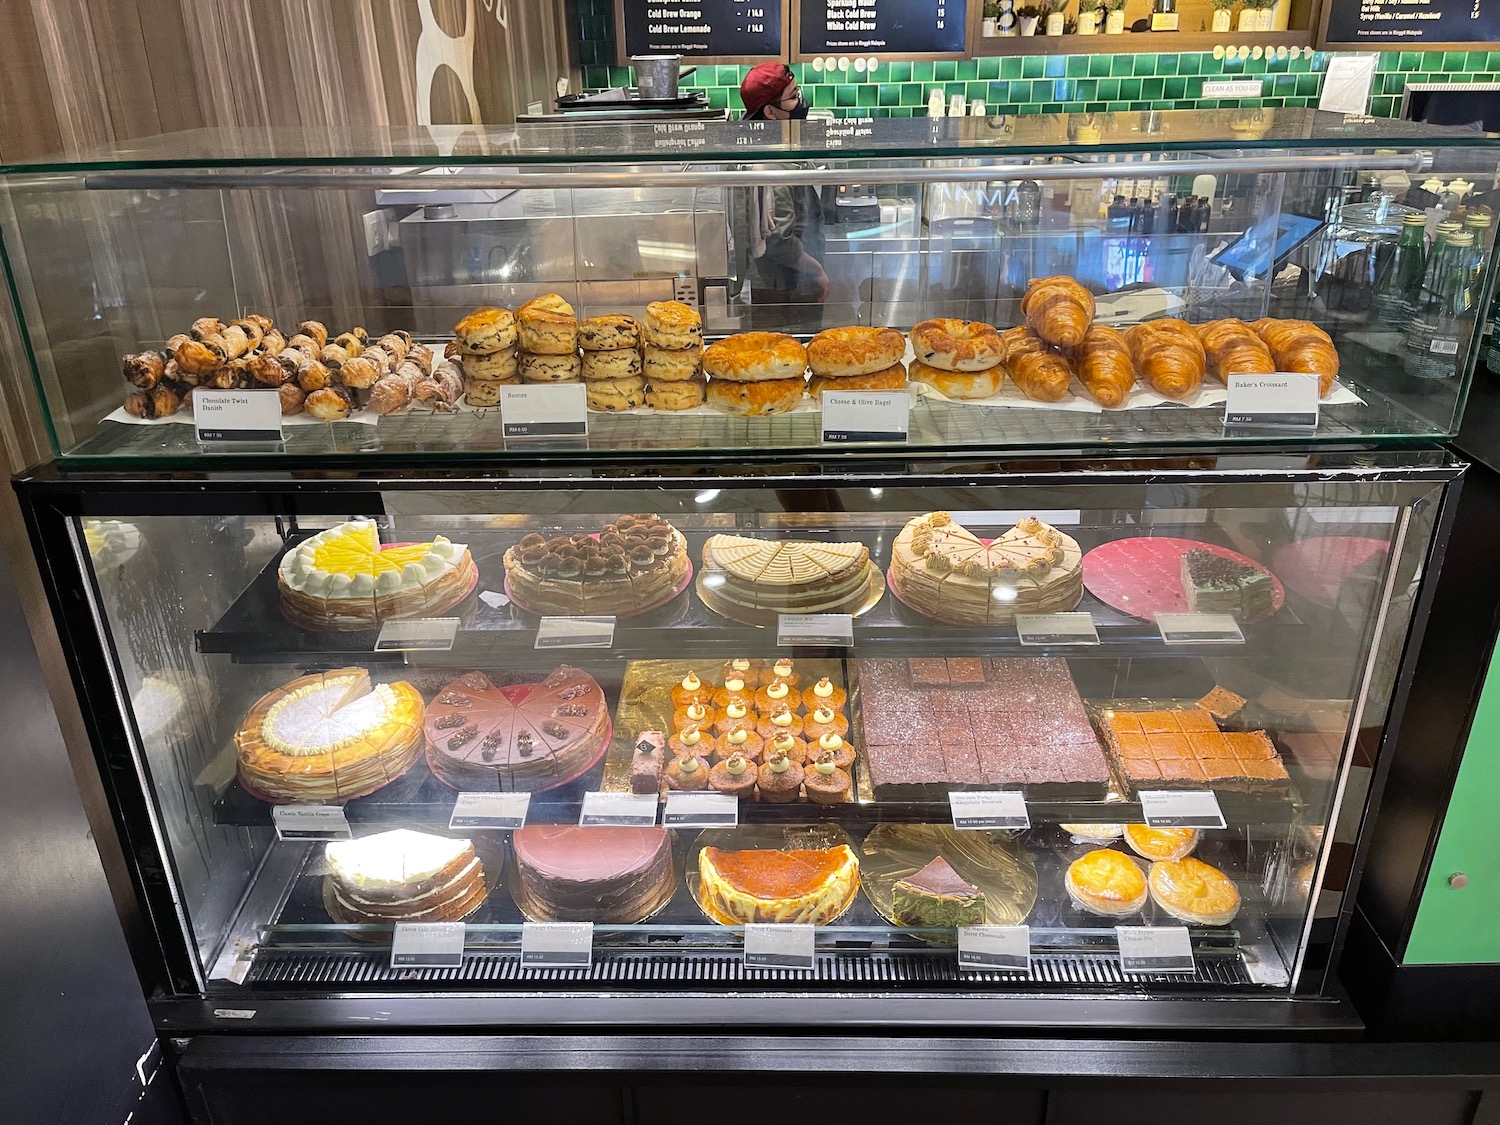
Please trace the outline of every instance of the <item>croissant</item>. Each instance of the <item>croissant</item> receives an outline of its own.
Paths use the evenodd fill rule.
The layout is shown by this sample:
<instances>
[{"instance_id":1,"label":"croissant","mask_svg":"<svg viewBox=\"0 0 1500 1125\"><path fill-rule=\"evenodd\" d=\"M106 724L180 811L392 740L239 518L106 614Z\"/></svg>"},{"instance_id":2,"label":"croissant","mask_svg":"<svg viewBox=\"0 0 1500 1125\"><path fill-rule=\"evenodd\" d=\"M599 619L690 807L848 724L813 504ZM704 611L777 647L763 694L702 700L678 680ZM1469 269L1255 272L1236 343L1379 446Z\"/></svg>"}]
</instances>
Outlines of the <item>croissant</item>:
<instances>
[{"instance_id":1,"label":"croissant","mask_svg":"<svg viewBox=\"0 0 1500 1125\"><path fill-rule=\"evenodd\" d=\"M1206 353L1202 342L1190 324L1176 318L1164 318L1131 326L1124 334L1138 373L1157 393L1172 399L1181 399L1191 394L1201 386L1206 366Z\"/></svg>"},{"instance_id":2,"label":"croissant","mask_svg":"<svg viewBox=\"0 0 1500 1125\"><path fill-rule=\"evenodd\" d=\"M1027 397L1037 401L1050 402L1060 401L1068 395L1072 369L1066 357L1048 346L1031 328L1023 326L1006 331L1002 336L1007 350L1006 362L1012 381Z\"/></svg>"},{"instance_id":3,"label":"croissant","mask_svg":"<svg viewBox=\"0 0 1500 1125\"><path fill-rule=\"evenodd\" d=\"M1208 373L1220 382L1226 383L1229 374L1273 374L1277 369L1270 351L1253 329L1243 321L1234 317L1213 321L1197 326L1196 331L1205 348Z\"/></svg>"},{"instance_id":4,"label":"croissant","mask_svg":"<svg viewBox=\"0 0 1500 1125\"><path fill-rule=\"evenodd\" d=\"M1061 275L1031 281L1021 302L1021 310L1031 328L1045 343L1073 348L1082 342L1094 317L1095 305L1092 294L1073 278Z\"/></svg>"},{"instance_id":5,"label":"croissant","mask_svg":"<svg viewBox=\"0 0 1500 1125\"><path fill-rule=\"evenodd\" d=\"M1114 408L1122 405L1136 380L1136 370L1130 351L1120 333L1111 327L1097 324L1091 326L1083 341L1074 351L1074 365L1080 381L1091 396L1105 408Z\"/></svg>"},{"instance_id":6,"label":"croissant","mask_svg":"<svg viewBox=\"0 0 1500 1125\"><path fill-rule=\"evenodd\" d=\"M1270 350L1277 371L1308 373L1318 375L1320 397L1327 397L1339 370L1339 357L1331 339L1325 331L1308 321L1263 318L1250 325Z\"/></svg>"}]
</instances>

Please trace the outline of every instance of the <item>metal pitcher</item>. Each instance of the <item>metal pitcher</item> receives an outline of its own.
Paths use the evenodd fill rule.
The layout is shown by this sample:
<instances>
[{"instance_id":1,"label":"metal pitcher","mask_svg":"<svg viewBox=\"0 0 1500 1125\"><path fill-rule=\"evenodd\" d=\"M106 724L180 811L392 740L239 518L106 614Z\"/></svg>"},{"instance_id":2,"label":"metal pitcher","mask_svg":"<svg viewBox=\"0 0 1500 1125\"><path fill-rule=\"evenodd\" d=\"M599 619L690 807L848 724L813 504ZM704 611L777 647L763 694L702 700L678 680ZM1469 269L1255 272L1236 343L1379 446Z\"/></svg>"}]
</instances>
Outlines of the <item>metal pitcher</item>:
<instances>
[{"instance_id":1,"label":"metal pitcher","mask_svg":"<svg viewBox=\"0 0 1500 1125\"><path fill-rule=\"evenodd\" d=\"M662 100L678 98L679 79L695 72L696 66L681 69L681 55L655 55L651 56L632 56L630 60L635 69L636 84L643 99Z\"/></svg>"}]
</instances>

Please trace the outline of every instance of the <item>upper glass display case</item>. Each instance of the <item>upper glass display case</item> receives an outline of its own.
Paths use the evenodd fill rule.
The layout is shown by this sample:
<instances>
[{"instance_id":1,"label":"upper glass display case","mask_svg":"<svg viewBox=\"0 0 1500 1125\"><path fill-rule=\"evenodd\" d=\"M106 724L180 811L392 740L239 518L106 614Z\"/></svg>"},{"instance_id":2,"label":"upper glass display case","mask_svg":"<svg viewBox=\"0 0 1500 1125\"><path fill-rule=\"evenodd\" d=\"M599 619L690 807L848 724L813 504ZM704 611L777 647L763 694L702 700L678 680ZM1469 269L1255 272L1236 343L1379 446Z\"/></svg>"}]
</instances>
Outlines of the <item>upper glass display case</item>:
<instances>
[{"instance_id":1,"label":"upper glass display case","mask_svg":"<svg viewBox=\"0 0 1500 1125\"><path fill-rule=\"evenodd\" d=\"M165 137L81 159L0 168L5 262L31 370L58 455L76 461L186 461L233 451L360 459L485 457L506 450L788 457L835 442L847 449L921 451L1348 442L1441 437L1457 430L1490 284L1498 140L1474 133L1286 108L925 120L538 124L435 142L428 135L205 132ZM1320 402L1315 424L1274 430L1225 424L1228 381L1282 376ZM875 398L877 415L847 412L843 391Z\"/></svg>"}]
</instances>

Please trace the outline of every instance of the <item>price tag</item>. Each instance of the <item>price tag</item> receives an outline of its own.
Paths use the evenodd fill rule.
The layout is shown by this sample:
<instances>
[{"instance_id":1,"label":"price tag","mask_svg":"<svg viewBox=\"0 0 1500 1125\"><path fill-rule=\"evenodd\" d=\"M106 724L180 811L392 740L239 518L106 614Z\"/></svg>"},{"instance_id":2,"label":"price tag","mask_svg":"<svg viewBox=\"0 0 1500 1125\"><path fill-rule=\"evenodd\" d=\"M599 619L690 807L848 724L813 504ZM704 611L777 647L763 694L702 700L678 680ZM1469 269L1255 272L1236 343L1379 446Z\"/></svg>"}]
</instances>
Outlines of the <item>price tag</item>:
<instances>
[{"instance_id":1,"label":"price tag","mask_svg":"<svg viewBox=\"0 0 1500 1125\"><path fill-rule=\"evenodd\" d=\"M815 970L815 927L807 924L752 923L744 926L744 967L749 968L780 968L804 971Z\"/></svg>"},{"instance_id":2,"label":"price tag","mask_svg":"<svg viewBox=\"0 0 1500 1125\"><path fill-rule=\"evenodd\" d=\"M375 643L374 651L449 651L453 647L459 622L457 617L442 617L421 619L388 621L383 625Z\"/></svg>"},{"instance_id":3,"label":"price tag","mask_svg":"<svg viewBox=\"0 0 1500 1125\"><path fill-rule=\"evenodd\" d=\"M274 390L213 390L198 388L193 392L192 405L196 440L201 443L278 443L283 441L281 404L280 394Z\"/></svg>"},{"instance_id":4,"label":"price tag","mask_svg":"<svg viewBox=\"0 0 1500 1125\"><path fill-rule=\"evenodd\" d=\"M822 425L822 439L825 443L904 442L908 439L911 400L910 392L904 391L868 392L824 391L821 395Z\"/></svg>"},{"instance_id":5,"label":"price tag","mask_svg":"<svg viewBox=\"0 0 1500 1125\"><path fill-rule=\"evenodd\" d=\"M1196 967L1189 932L1185 926L1154 927L1115 926L1122 972L1127 973L1158 973L1162 972L1195 973Z\"/></svg>"},{"instance_id":6,"label":"price tag","mask_svg":"<svg viewBox=\"0 0 1500 1125\"><path fill-rule=\"evenodd\" d=\"M1016 615L1015 619L1018 637L1022 645L1096 645L1100 643L1091 615L1085 611L1039 615Z\"/></svg>"},{"instance_id":7,"label":"price tag","mask_svg":"<svg viewBox=\"0 0 1500 1125\"><path fill-rule=\"evenodd\" d=\"M460 794L455 801L449 824L449 829L475 828L515 830L523 827L529 810L530 792L472 792Z\"/></svg>"},{"instance_id":8,"label":"price tag","mask_svg":"<svg viewBox=\"0 0 1500 1125\"><path fill-rule=\"evenodd\" d=\"M442 922L438 923L396 923L394 927L390 964L392 968L458 968L462 966L465 937L465 924L461 922Z\"/></svg>"},{"instance_id":9,"label":"price tag","mask_svg":"<svg viewBox=\"0 0 1500 1125\"><path fill-rule=\"evenodd\" d=\"M1244 638L1238 623L1231 614L1190 613L1157 613L1156 623L1165 644L1244 644Z\"/></svg>"},{"instance_id":10,"label":"price tag","mask_svg":"<svg viewBox=\"0 0 1500 1125\"><path fill-rule=\"evenodd\" d=\"M648 827L656 824L658 801L657 795L613 792L592 791L585 793L578 822L580 826L621 826Z\"/></svg>"},{"instance_id":11,"label":"price tag","mask_svg":"<svg viewBox=\"0 0 1500 1125\"><path fill-rule=\"evenodd\" d=\"M592 960L593 923L551 923L525 922L522 927L521 944L521 965L527 968L590 968Z\"/></svg>"},{"instance_id":12,"label":"price tag","mask_svg":"<svg viewBox=\"0 0 1500 1125\"><path fill-rule=\"evenodd\" d=\"M1455 337L1434 337L1428 350L1433 354L1452 356L1458 353L1460 345L1459 340Z\"/></svg>"},{"instance_id":13,"label":"price tag","mask_svg":"<svg viewBox=\"0 0 1500 1125\"><path fill-rule=\"evenodd\" d=\"M852 647L854 642L852 614L780 614L778 620L778 646L831 646Z\"/></svg>"},{"instance_id":14,"label":"price tag","mask_svg":"<svg viewBox=\"0 0 1500 1125\"><path fill-rule=\"evenodd\" d=\"M1150 828L1225 828L1226 824L1215 793L1210 790L1168 790L1164 791L1139 791L1138 796L1142 805L1143 817Z\"/></svg>"},{"instance_id":15,"label":"price tag","mask_svg":"<svg viewBox=\"0 0 1500 1125\"><path fill-rule=\"evenodd\" d=\"M540 621L534 644L534 649L559 648L612 648L617 618L610 616L590 617L542 617Z\"/></svg>"},{"instance_id":16,"label":"price tag","mask_svg":"<svg viewBox=\"0 0 1500 1125\"><path fill-rule=\"evenodd\" d=\"M979 971L996 969L1026 972L1030 970L1029 926L981 926L958 927L958 961L960 970Z\"/></svg>"},{"instance_id":17,"label":"price tag","mask_svg":"<svg viewBox=\"0 0 1500 1125\"><path fill-rule=\"evenodd\" d=\"M1316 428L1319 418L1319 378L1312 374L1279 372L1271 375L1232 374L1228 375L1224 423L1227 427Z\"/></svg>"},{"instance_id":18,"label":"price tag","mask_svg":"<svg viewBox=\"0 0 1500 1125\"><path fill-rule=\"evenodd\" d=\"M1022 790L1001 790L997 791L955 791L948 793L953 826L960 830L1008 829L1025 829L1030 827L1029 815Z\"/></svg>"},{"instance_id":19,"label":"price tag","mask_svg":"<svg viewBox=\"0 0 1500 1125\"><path fill-rule=\"evenodd\" d=\"M662 818L663 828L697 828L734 827L738 825L739 799L728 794L701 792L668 792Z\"/></svg>"},{"instance_id":20,"label":"price tag","mask_svg":"<svg viewBox=\"0 0 1500 1125\"><path fill-rule=\"evenodd\" d=\"M302 805L293 804L275 806L271 809L278 840L327 840L352 838L352 834L343 807L324 805Z\"/></svg>"},{"instance_id":21,"label":"price tag","mask_svg":"<svg viewBox=\"0 0 1500 1125\"><path fill-rule=\"evenodd\" d=\"M538 437L587 436L588 429L585 386L581 383L561 383L553 385L535 384L502 387L500 403L502 420L502 435L504 439Z\"/></svg>"}]
</instances>

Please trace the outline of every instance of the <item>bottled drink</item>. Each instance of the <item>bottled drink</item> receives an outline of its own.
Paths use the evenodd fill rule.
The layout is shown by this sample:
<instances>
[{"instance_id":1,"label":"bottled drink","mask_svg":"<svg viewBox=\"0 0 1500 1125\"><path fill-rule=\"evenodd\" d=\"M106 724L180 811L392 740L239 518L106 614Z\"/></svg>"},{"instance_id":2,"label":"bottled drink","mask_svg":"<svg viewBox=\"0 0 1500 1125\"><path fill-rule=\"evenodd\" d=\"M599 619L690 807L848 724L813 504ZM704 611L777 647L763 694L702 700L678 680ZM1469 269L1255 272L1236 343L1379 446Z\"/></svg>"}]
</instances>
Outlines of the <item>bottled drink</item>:
<instances>
[{"instance_id":1,"label":"bottled drink","mask_svg":"<svg viewBox=\"0 0 1500 1125\"><path fill-rule=\"evenodd\" d=\"M1370 303L1371 319L1383 322L1381 326L1399 327L1412 313L1420 294L1427 265L1425 242L1424 215L1417 213L1406 216L1394 251L1377 277Z\"/></svg>"},{"instance_id":2,"label":"bottled drink","mask_svg":"<svg viewBox=\"0 0 1500 1125\"><path fill-rule=\"evenodd\" d=\"M1155 0L1150 22L1150 30L1154 32L1175 32L1179 30L1180 23L1175 0Z\"/></svg>"},{"instance_id":3,"label":"bottled drink","mask_svg":"<svg viewBox=\"0 0 1500 1125\"><path fill-rule=\"evenodd\" d=\"M1456 377L1462 340L1473 319L1473 295L1468 262L1474 237L1464 230L1451 235L1438 253L1436 268L1428 271L1429 284L1425 286L1421 304L1406 330L1404 344L1406 373L1412 377L1429 382Z\"/></svg>"}]
</instances>

